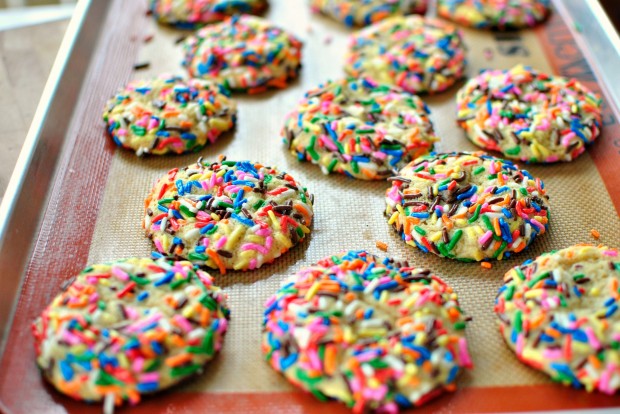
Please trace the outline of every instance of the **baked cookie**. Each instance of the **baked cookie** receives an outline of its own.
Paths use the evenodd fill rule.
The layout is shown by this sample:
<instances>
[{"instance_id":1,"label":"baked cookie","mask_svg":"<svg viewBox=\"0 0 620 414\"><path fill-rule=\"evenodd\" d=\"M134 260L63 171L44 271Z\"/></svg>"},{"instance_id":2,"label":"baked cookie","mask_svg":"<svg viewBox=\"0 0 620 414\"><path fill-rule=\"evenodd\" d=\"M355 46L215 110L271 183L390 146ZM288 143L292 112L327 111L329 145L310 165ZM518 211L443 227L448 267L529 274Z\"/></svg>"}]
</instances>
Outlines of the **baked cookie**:
<instances>
[{"instance_id":1,"label":"baked cookie","mask_svg":"<svg viewBox=\"0 0 620 414\"><path fill-rule=\"evenodd\" d=\"M310 0L313 11L322 13L342 22L351 27L356 26L366 26L394 15L425 14L427 7L427 0L323 0Z\"/></svg>"},{"instance_id":2,"label":"baked cookie","mask_svg":"<svg viewBox=\"0 0 620 414\"><path fill-rule=\"evenodd\" d=\"M488 70L469 80L457 95L458 123L473 143L485 149L499 151L509 158L530 162L549 163L561 161L571 161L584 152L587 145L593 142L601 132L601 99L576 80L543 74L529 67L518 65L507 71Z\"/></svg>"},{"instance_id":3,"label":"baked cookie","mask_svg":"<svg viewBox=\"0 0 620 414\"><path fill-rule=\"evenodd\" d=\"M489 28L502 30L532 27L546 19L550 11L550 0L438 0L438 15L464 25L477 28Z\"/></svg>"},{"instance_id":4,"label":"baked cookie","mask_svg":"<svg viewBox=\"0 0 620 414\"><path fill-rule=\"evenodd\" d=\"M220 85L210 80L192 79L183 79L177 76L165 75L155 79L132 81L114 97L108 101L103 117L107 127L107 132L117 145L135 151L138 156L149 154L161 155L168 153L180 154L200 150L208 143L212 143L223 133L233 128L236 122L237 108L228 91Z\"/></svg>"},{"instance_id":5,"label":"baked cookie","mask_svg":"<svg viewBox=\"0 0 620 414\"><path fill-rule=\"evenodd\" d=\"M520 361L547 374L555 381L578 388L584 388L588 391L597 390L604 393L613 394L620 389L620 312L618 312L620 272L620 260L617 249L587 245L578 245L544 254L510 270L504 277L505 285L501 287L495 305L500 331L510 349L514 351Z\"/></svg>"},{"instance_id":6,"label":"baked cookie","mask_svg":"<svg viewBox=\"0 0 620 414\"><path fill-rule=\"evenodd\" d=\"M226 297L214 284L211 276L187 262L130 258L109 263L92 265L65 283L62 291L33 323L32 328L35 339L36 361L46 379L59 391L75 399L90 402L105 401L106 406L126 402L137 404L143 394L149 394L168 388L201 371L221 348L228 323L229 311L226 306Z\"/></svg>"},{"instance_id":7,"label":"baked cookie","mask_svg":"<svg viewBox=\"0 0 620 414\"><path fill-rule=\"evenodd\" d=\"M159 22L175 26L179 28L191 29L209 23L219 22L232 15L241 13L256 14L260 14L266 9L268 4L266 0L150 0L150 9L153 15Z\"/></svg>"},{"instance_id":8,"label":"baked cookie","mask_svg":"<svg viewBox=\"0 0 620 414\"><path fill-rule=\"evenodd\" d=\"M311 393L320 400L335 399L344 403L356 413L373 411L395 413L401 408L420 406L444 392L456 390L455 379L463 368L472 366L464 333L467 320L459 305L457 297L450 286L426 269L417 268L389 259L381 259L363 251L352 251L323 259L313 266L301 270L284 284L276 294L267 301L264 320L262 349L270 365L295 385Z\"/></svg>"},{"instance_id":9,"label":"baked cookie","mask_svg":"<svg viewBox=\"0 0 620 414\"><path fill-rule=\"evenodd\" d=\"M268 21L255 16L244 15L232 17L221 23L204 27L187 39L184 45L185 58L183 64L191 77L216 79L234 91L246 91L250 93L259 93L271 88L285 88L289 80L296 78L301 67L301 57L302 43L296 37L273 25Z\"/></svg>"},{"instance_id":10,"label":"baked cookie","mask_svg":"<svg viewBox=\"0 0 620 414\"><path fill-rule=\"evenodd\" d=\"M453 26L439 20L414 15L410 16L396 16L383 20L357 32L351 38L344 72L354 77L369 77L380 83L395 85L411 93L432 93L444 91L463 76L465 64L464 45L459 31Z\"/></svg>"},{"instance_id":11,"label":"baked cookie","mask_svg":"<svg viewBox=\"0 0 620 414\"><path fill-rule=\"evenodd\" d=\"M389 223L407 244L417 247L424 252L464 261L479 261L487 259L501 260L521 251L530 245L536 237L545 233L548 227L549 211L544 183L509 161L492 157L480 152L474 153L454 152L420 157L401 170L397 176L390 178L392 186L386 193L386 214Z\"/></svg>"},{"instance_id":12,"label":"baked cookie","mask_svg":"<svg viewBox=\"0 0 620 414\"><path fill-rule=\"evenodd\" d=\"M350 78L334 82L330 81L308 92L294 111L287 116L282 134L289 149L300 161L309 161L320 166L324 173L338 172L355 178L367 180L384 179L413 159L430 151L437 140L429 116L430 110L419 97L404 92L400 88L377 84L366 78Z\"/></svg>"},{"instance_id":13,"label":"baked cookie","mask_svg":"<svg viewBox=\"0 0 620 414\"><path fill-rule=\"evenodd\" d=\"M145 201L146 209L143 223L147 236L152 239L159 254L185 258L196 264L218 269L225 275L226 269L243 270L254 269L271 262L296 244L302 241L309 232L313 217L313 198L302 185L289 175L274 168L246 161L224 161L207 164L199 160L196 164L180 169L171 170L157 182Z\"/></svg>"}]
</instances>

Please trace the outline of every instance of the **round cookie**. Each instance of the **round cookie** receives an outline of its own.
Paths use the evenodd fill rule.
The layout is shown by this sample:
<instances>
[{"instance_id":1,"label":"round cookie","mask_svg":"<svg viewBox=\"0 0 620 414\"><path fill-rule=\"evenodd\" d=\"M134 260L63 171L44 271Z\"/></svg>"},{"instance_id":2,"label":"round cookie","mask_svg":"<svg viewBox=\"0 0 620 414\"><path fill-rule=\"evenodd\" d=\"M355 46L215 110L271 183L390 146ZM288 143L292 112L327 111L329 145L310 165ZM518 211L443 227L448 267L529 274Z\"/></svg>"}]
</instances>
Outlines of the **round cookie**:
<instances>
[{"instance_id":1,"label":"round cookie","mask_svg":"<svg viewBox=\"0 0 620 414\"><path fill-rule=\"evenodd\" d=\"M548 228L549 211L546 193L543 182L511 162L489 156L481 152L474 153L454 152L442 154L432 154L417 159L402 169L396 177L392 177L392 187L386 191L386 214L388 222L408 245L415 246L424 252L464 261L501 260L521 251L530 245L538 235L544 234Z\"/></svg>"},{"instance_id":2,"label":"round cookie","mask_svg":"<svg viewBox=\"0 0 620 414\"><path fill-rule=\"evenodd\" d=\"M338 172L358 179L371 180L384 179L413 159L432 150L434 142L438 140L429 117L430 110L421 99L398 88L377 84L370 80L349 78L333 82L329 81L315 89L309 91L294 111L287 116L282 135L291 153L301 161L309 161L320 166L324 173Z\"/></svg>"},{"instance_id":3,"label":"round cookie","mask_svg":"<svg viewBox=\"0 0 620 414\"><path fill-rule=\"evenodd\" d=\"M105 401L105 406L110 408L123 402L138 403L142 396L168 388L201 371L221 348L228 323L229 311L226 306L226 297L213 283L212 277L188 262L132 258L108 263L91 265L74 278L66 281L61 292L32 324L35 341L36 361L46 379L59 391L75 399L90 402Z\"/></svg>"},{"instance_id":4,"label":"round cookie","mask_svg":"<svg viewBox=\"0 0 620 414\"><path fill-rule=\"evenodd\" d=\"M550 11L550 0L545 0L438 0L438 15L464 25L477 28L489 28L502 30L509 29L516 29L533 26L546 19Z\"/></svg>"},{"instance_id":5,"label":"round cookie","mask_svg":"<svg viewBox=\"0 0 620 414\"><path fill-rule=\"evenodd\" d=\"M505 71L493 70L485 71L476 77L469 80L457 95L458 123L473 143L483 148L501 152L508 158L531 162L548 163L573 160L585 151L586 146L594 141L601 132L601 99L576 80L543 74L529 67L519 65Z\"/></svg>"},{"instance_id":6,"label":"round cookie","mask_svg":"<svg viewBox=\"0 0 620 414\"><path fill-rule=\"evenodd\" d=\"M179 28L191 29L209 23L220 22L229 16L242 13L255 14L260 14L266 9L268 4L266 0L150 0L150 9L154 16L159 22L175 26Z\"/></svg>"},{"instance_id":7,"label":"round cookie","mask_svg":"<svg viewBox=\"0 0 620 414\"><path fill-rule=\"evenodd\" d=\"M427 7L427 0L324 0L311 0L311 6L313 11L322 13L342 22L350 27L357 26L366 26L394 15L425 14Z\"/></svg>"},{"instance_id":8,"label":"round cookie","mask_svg":"<svg viewBox=\"0 0 620 414\"><path fill-rule=\"evenodd\" d=\"M352 251L323 259L313 266L301 270L284 284L276 294L267 301L264 319L262 349L270 365L295 385L311 393L320 400L335 399L344 403L356 413L373 411L395 413L401 408L419 406L447 391L456 390L455 380L463 367L472 367L464 331L468 319L460 309L457 296L447 284L428 270L414 267L388 259L381 259L363 251Z\"/></svg>"},{"instance_id":9,"label":"round cookie","mask_svg":"<svg viewBox=\"0 0 620 414\"><path fill-rule=\"evenodd\" d=\"M588 391L596 390L611 395L620 390L620 315L618 311L620 272L620 260L617 249L587 245L577 245L568 248L544 254L510 270L504 277L505 284L499 291L495 306L495 311L499 319L500 332L509 348L514 351L520 361L547 374L555 381L578 388L584 388Z\"/></svg>"},{"instance_id":10,"label":"round cookie","mask_svg":"<svg viewBox=\"0 0 620 414\"><path fill-rule=\"evenodd\" d=\"M395 85L411 93L432 93L444 91L463 76L465 64L464 45L459 31L453 26L439 20L414 15L410 16L396 16L383 20L357 32L351 38L344 71L354 77L369 77L380 83Z\"/></svg>"},{"instance_id":11,"label":"round cookie","mask_svg":"<svg viewBox=\"0 0 620 414\"><path fill-rule=\"evenodd\" d=\"M154 79L132 81L114 97L108 101L103 117L109 135L117 145L135 151L138 156L149 154L161 155L168 153L180 154L200 150L208 143L212 143L223 133L233 128L236 122L237 108L229 93L225 88L210 80L192 79L186 80L176 76L166 75Z\"/></svg>"},{"instance_id":12,"label":"round cookie","mask_svg":"<svg viewBox=\"0 0 620 414\"><path fill-rule=\"evenodd\" d=\"M157 182L145 201L146 209L143 223L147 236L152 239L158 253L187 259L196 264L218 269L224 275L227 269L242 270L255 269L274 260L293 246L302 241L309 232L313 217L313 198L302 185L289 175L274 168L246 161L224 161L207 164L199 162L181 169L172 169Z\"/></svg>"},{"instance_id":13,"label":"round cookie","mask_svg":"<svg viewBox=\"0 0 620 414\"><path fill-rule=\"evenodd\" d=\"M184 45L185 58L183 62L190 76L201 78L214 78L234 91L246 91L250 93L259 93L271 88L285 88L289 80L296 78L301 67L301 55L302 43L296 37L273 25L268 21L255 16L243 15L233 17L221 23L204 27L187 39Z\"/></svg>"}]
</instances>

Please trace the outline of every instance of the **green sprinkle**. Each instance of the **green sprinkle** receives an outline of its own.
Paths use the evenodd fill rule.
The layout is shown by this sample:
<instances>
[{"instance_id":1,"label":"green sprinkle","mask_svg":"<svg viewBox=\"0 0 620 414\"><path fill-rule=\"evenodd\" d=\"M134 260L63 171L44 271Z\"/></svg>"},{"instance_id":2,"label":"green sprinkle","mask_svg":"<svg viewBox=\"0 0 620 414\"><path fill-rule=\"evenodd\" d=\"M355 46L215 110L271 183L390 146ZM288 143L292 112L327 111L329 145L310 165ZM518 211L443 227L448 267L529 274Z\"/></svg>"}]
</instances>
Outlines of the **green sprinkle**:
<instances>
[{"instance_id":1,"label":"green sprinkle","mask_svg":"<svg viewBox=\"0 0 620 414\"><path fill-rule=\"evenodd\" d=\"M208 260L208 256L204 254L198 253L189 253L188 258L193 261L204 261Z\"/></svg>"},{"instance_id":2,"label":"green sprinkle","mask_svg":"<svg viewBox=\"0 0 620 414\"><path fill-rule=\"evenodd\" d=\"M217 231L218 227L217 225L215 226L210 230L206 232L207 235L211 235Z\"/></svg>"},{"instance_id":3,"label":"green sprinkle","mask_svg":"<svg viewBox=\"0 0 620 414\"><path fill-rule=\"evenodd\" d=\"M493 258L495 258L499 257L499 256L503 250L507 247L507 243L504 241L495 253L493 254Z\"/></svg>"},{"instance_id":4,"label":"green sprinkle","mask_svg":"<svg viewBox=\"0 0 620 414\"><path fill-rule=\"evenodd\" d=\"M256 210L260 209L263 205L264 205L265 201L261 199L262 200L258 200L253 206L253 209Z\"/></svg>"},{"instance_id":5,"label":"green sprinkle","mask_svg":"<svg viewBox=\"0 0 620 414\"><path fill-rule=\"evenodd\" d=\"M525 280L526 278L524 274L520 268L516 268L515 270L518 276L521 280Z\"/></svg>"},{"instance_id":6,"label":"green sprinkle","mask_svg":"<svg viewBox=\"0 0 620 414\"><path fill-rule=\"evenodd\" d=\"M468 220L468 223L471 224L475 222L478 219L482 205L478 205L475 211L473 216Z\"/></svg>"},{"instance_id":7,"label":"green sprinkle","mask_svg":"<svg viewBox=\"0 0 620 414\"><path fill-rule=\"evenodd\" d=\"M106 305L105 301L101 300L99 300L97 304L98 308L102 310L105 310L106 309Z\"/></svg>"},{"instance_id":8,"label":"green sprinkle","mask_svg":"<svg viewBox=\"0 0 620 414\"><path fill-rule=\"evenodd\" d=\"M170 287L173 291L174 290L179 287L188 282L188 279L182 278L181 279L177 279L170 283Z\"/></svg>"},{"instance_id":9,"label":"green sprinkle","mask_svg":"<svg viewBox=\"0 0 620 414\"><path fill-rule=\"evenodd\" d=\"M146 278L140 278L131 274L129 276L132 281L141 286L144 286L150 284L150 280Z\"/></svg>"},{"instance_id":10,"label":"green sprinkle","mask_svg":"<svg viewBox=\"0 0 620 414\"><path fill-rule=\"evenodd\" d=\"M514 323L514 328L517 333L520 333L522 330L522 312L521 310L517 310L515 314Z\"/></svg>"},{"instance_id":11,"label":"green sprinkle","mask_svg":"<svg viewBox=\"0 0 620 414\"><path fill-rule=\"evenodd\" d=\"M135 125L131 125L131 129L135 135L139 136L143 136L146 135L146 128Z\"/></svg>"},{"instance_id":12,"label":"green sprinkle","mask_svg":"<svg viewBox=\"0 0 620 414\"><path fill-rule=\"evenodd\" d=\"M522 187L519 190L522 195L527 196L528 194L527 189Z\"/></svg>"},{"instance_id":13,"label":"green sprinkle","mask_svg":"<svg viewBox=\"0 0 620 414\"><path fill-rule=\"evenodd\" d=\"M462 321L461 321L454 323L454 329L458 330L462 330L466 328L466 323Z\"/></svg>"},{"instance_id":14,"label":"green sprinkle","mask_svg":"<svg viewBox=\"0 0 620 414\"><path fill-rule=\"evenodd\" d=\"M518 145L517 147L509 148L511 149L506 149L505 152L506 153L510 155L516 155L520 153L521 149Z\"/></svg>"},{"instance_id":15,"label":"green sprinkle","mask_svg":"<svg viewBox=\"0 0 620 414\"><path fill-rule=\"evenodd\" d=\"M95 385L106 386L112 385L114 384L123 386L124 384L123 382L118 380L111 375L102 370L99 370L99 374L95 382L97 384Z\"/></svg>"},{"instance_id":16,"label":"green sprinkle","mask_svg":"<svg viewBox=\"0 0 620 414\"><path fill-rule=\"evenodd\" d=\"M414 230L418 233L423 236L424 236L428 233L425 230L418 226L414 226Z\"/></svg>"},{"instance_id":17,"label":"green sprinkle","mask_svg":"<svg viewBox=\"0 0 620 414\"><path fill-rule=\"evenodd\" d=\"M490 220L487 216L483 214L481 217L482 217L483 222L487 228L489 230L494 233L494 228Z\"/></svg>"},{"instance_id":18,"label":"green sprinkle","mask_svg":"<svg viewBox=\"0 0 620 414\"><path fill-rule=\"evenodd\" d=\"M225 166L235 166L236 164L236 162L234 161L223 161L221 164Z\"/></svg>"},{"instance_id":19,"label":"green sprinkle","mask_svg":"<svg viewBox=\"0 0 620 414\"><path fill-rule=\"evenodd\" d=\"M184 376L188 376L196 372L202 368L202 365L198 364L192 364L190 365L180 366L172 368L170 372L171 376L173 377Z\"/></svg>"},{"instance_id":20,"label":"green sprinkle","mask_svg":"<svg viewBox=\"0 0 620 414\"><path fill-rule=\"evenodd\" d=\"M194 217L196 216L196 213L192 212L189 208L183 205L180 205L180 210L183 214L184 216L193 218Z\"/></svg>"},{"instance_id":21,"label":"green sprinkle","mask_svg":"<svg viewBox=\"0 0 620 414\"><path fill-rule=\"evenodd\" d=\"M330 163L327 168L329 173L331 173L335 167L338 161L334 157Z\"/></svg>"},{"instance_id":22,"label":"green sprinkle","mask_svg":"<svg viewBox=\"0 0 620 414\"><path fill-rule=\"evenodd\" d=\"M528 287L531 288L540 281L548 277L549 277L550 273L549 272L545 272L534 278L528 282Z\"/></svg>"},{"instance_id":23,"label":"green sprinkle","mask_svg":"<svg viewBox=\"0 0 620 414\"><path fill-rule=\"evenodd\" d=\"M223 201L219 201L218 203L218 207L234 208L234 205Z\"/></svg>"},{"instance_id":24,"label":"green sprinkle","mask_svg":"<svg viewBox=\"0 0 620 414\"><path fill-rule=\"evenodd\" d=\"M159 205L168 204L174 201L174 198L164 198L158 201L158 203Z\"/></svg>"},{"instance_id":25,"label":"green sprinkle","mask_svg":"<svg viewBox=\"0 0 620 414\"><path fill-rule=\"evenodd\" d=\"M204 306L210 310L213 311L217 308L217 303L209 294L205 293L199 298L199 302Z\"/></svg>"},{"instance_id":26,"label":"green sprinkle","mask_svg":"<svg viewBox=\"0 0 620 414\"><path fill-rule=\"evenodd\" d=\"M208 355L212 355L214 352L213 330L209 329L206 333L204 338L201 344L201 346L204 350L204 352Z\"/></svg>"},{"instance_id":27,"label":"green sprinkle","mask_svg":"<svg viewBox=\"0 0 620 414\"><path fill-rule=\"evenodd\" d=\"M453 250L456 244L457 244L463 233L464 232L460 229L458 229L454 234L451 239L447 247L448 251L449 251Z\"/></svg>"},{"instance_id":28,"label":"green sprinkle","mask_svg":"<svg viewBox=\"0 0 620 414\"><path fill-rule=\"evenodd\" d=\"M477 175L483 172L484 170L485 172L485 167L481 166L479 167L477 167L473 172L474 175Z\"/></svg>"},{"instance_id":29,"label":"green sprinkle","mask_svg":"<svg viewBox=\"0 0 620 414\"><path fill-rule=\"evenodd\" d=\"M510 285L507 289L504 296L505 296L505 300L507 300L509 301L513 298L515 290L515 286L514 285Z\"/></svg>"}]
</instances>

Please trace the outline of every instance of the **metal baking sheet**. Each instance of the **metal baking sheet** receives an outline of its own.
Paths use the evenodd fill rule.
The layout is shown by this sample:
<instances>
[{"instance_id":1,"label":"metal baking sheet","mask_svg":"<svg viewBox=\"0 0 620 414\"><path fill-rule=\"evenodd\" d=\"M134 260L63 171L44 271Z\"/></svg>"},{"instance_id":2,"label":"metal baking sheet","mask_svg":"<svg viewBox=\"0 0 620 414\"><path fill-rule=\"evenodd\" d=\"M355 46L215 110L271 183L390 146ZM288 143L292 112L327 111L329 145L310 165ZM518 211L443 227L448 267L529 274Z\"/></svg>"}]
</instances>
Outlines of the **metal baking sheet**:
<instances>
[{"instance_id":1,"label":"metal baking sheet","mask_svg":"<svg viewBox=\"0 0 620 414\"><path fill-rule=\"evenodd\" d=\"M253 96L236 95L240 110L237 130L198 154L210 160L222 152L232 159L253 159L282 167L306 185L316 196L316 220L311 238L273 263L253 272L234 272L217 278L230 297L232 320L223 351L208 367L204 375L160 395L145 399L133 412L176 412L281 413L348 412L338 403L324 404L293 388L264 363L259 348L262 305L286 277L301 267L339 250L363 248L384 256L375 246L377 239L389 245L388 255L429 267L454 286L466 312L475 318L466 330L475 367L459 379L459 391L438 399L415 412L488 412L605 409L618 405L617 398L574 390L554 384L545 376L519 363L501 341L492 311L493 299L506 269L544 251L591 240L590 229L598 229L603 243L620 246L620 191L616 188L620 171L620 130L615 99L613 61L619 58L616 39L590 22L601 13L590 0L556 1L550 21L534 30L500 33L463 29L468 50L468 76L484 68L507 68L521 62L549 72L576 77L605 96L603 136L575 163L526 167L545 181L551 198L551 231L525 252L484 271L478 264L465 264L423 254L402 244L382 217L385 182L362 182L338 176L323 176L314 165L298 163L281 145L279 133L284 117L306 90L326 80L343 77L342 62L350 30L324 17L310 14L306 0L272 0L267 17L304 40L304 65L300 77L286 89ZM151 247L140 226L142 203L154 180L171 168L193 163L197 155L144 158L116 148L105 136L100 114L105 102L126 80L169 72L182 74L180 47L174 43L183 32L156 25L147 14L144 0L81 0L51 76L0 213L0 284L0 333L0 410L9 413L54 412L97 412L100 408L69 400L44 383L35 365L30 323L66 280L90 263L124 257L149 255ZM433 111L431 117L442 140L437 149L441 151L476 149L455 126L454 94L461 83L440 96L424 97ZM133 65L149 61L150 69L134 72Z\"/></svg>"}]
</instances>

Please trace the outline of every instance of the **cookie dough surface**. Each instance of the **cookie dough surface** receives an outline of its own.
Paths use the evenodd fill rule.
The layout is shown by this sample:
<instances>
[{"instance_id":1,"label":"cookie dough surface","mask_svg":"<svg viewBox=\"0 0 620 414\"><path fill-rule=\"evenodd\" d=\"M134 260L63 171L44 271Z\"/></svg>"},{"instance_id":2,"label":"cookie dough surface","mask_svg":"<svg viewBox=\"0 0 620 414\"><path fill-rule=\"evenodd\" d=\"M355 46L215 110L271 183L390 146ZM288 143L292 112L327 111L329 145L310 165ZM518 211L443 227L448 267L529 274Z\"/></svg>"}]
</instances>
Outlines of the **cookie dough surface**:
<instances>
[{"instance_id":1,"label":"cookie dough surface","mask_svg":"<svg viewBox=\"0 0 620 414\"><path fill-rule=\"evenodd\" d=\"M516 29L533 26L546 19L550 11L550 0L438 0L438 15L463 25L477 28L508 29Z\"/></svg>"},{"instance_id":2,"label":"cookie dough surface","mask_svg":"<svg viewBox=\"0 0 620 414\"><path fill-rule=\"evenodd\" d=\"M234 91L246 91L250 93L262 92L270 88L284 88L291 79L296 78L301 67L301 56L302 44L300 40L268 21L258 17L247 15L235 16L220 23L204 27L187 39L184 45L185 58L183 64L191 77L216 79Z\"/></svg>"},{"instance_id":3,"label":"cookie dough surface","mask_svg":"<svg viewBox=\"0 0 620 414\"><path fill-rule=\"evenodd\" d=\"M150 394L170 387L190 376L200 372L221 348L227 327L229 314L225 296L213 283L211 276L186 262L132 258L109 263L91 265L74 278L67 281L62 293L55 297L33 324L32 328L35 339L36 361L46 379L61 392L75 399L93 402L111 399L118 405L124 402L137 403L143 394Z\"/></svg>"},{"instance_id":4,"label":"cookie dough surface","mask_svg":"<svg viewBox=\"0 0 620 414\"><path fill-rule=\"evenodd\" d=\"M135 151L138 156L150 154L159 155L170 153L180 154L200 150L208 143L212 143L223 133L233 128L235 124L237 111L236 102L231 99L228 91L222 86L210 80L192 79L187 80L176 76L165 75L155 79L132 81L108 101L103 117L109 135L118 146Z\"/></svg>"},{"instance_id":5,"label":"cookie dough surface","mask_svg":"<svg viewBox=\"0 0 620 414\"><path fill-rule=\"evenodd\" d=\"M482 152L474 153L455 153L431 154L417 159L401 170L397 176L391 178L392 186L386 193L386 215L388 222L407 244L418 248L424 252L464 261L501 260L521 251L530 245L536 237L545 234L548 228L549 208L544 183L511 162L486 155Z\"/></svg>"},{"instance_id":6,"label":"cookie dough surface","mask_svg":"<svg viewBox=\"0 0 620 414\"><path fill-rule=\"evenodd\" d=\"M219 22L232 15L245 13L250 14L260 14L267 8L268 2L265 0L150 0L150 9L155 17L159 22L172 25L177 27L190 29L195 28L204 24Z\"/></svg>"},{"instance_id":7,"label":"cookie dough surface","mask_svg":"<svg viewBox=\"0 0 620 414\"><path fill-rule=\"evenodd\" d=\"M310 0L311 6L314 11L322 13L344 23L348 26L366 26L394 15L425 14L427 7L427 0L323 0Z\"/></svg>"},{"instance_id":8,"label":"cookie dough surface","mask_svg":"<svg viewBox=\"0 0 620 414\"><path fill-rule=\"evenodd\" d=\"M208 164L199 162L181 169L172 169L157 182L145 202L146 208L143 223L147 236L152 239L159 254L187 259L198 265L219 269L223 275L227 269L242 270L252 270L272 261L305 238L309 232L313 217L313 198L303 186L288 174L271 167L246 161L224 161Z\"/></svg>"},{"instance_id":9,"label":"cookie dough surface","mask_svg":"<svg viewBox=\"0 0 620 414\"><path fill-rule=\"evenodd\" d=\"M525 66L519 65L505 71L488 70L469 80L457 95L458 123L473 143L483 148L501 152L505 157L529 162L548 163L573 160L585 151L586 146L591 143L601 134L601 99L578 81L557 76L550 76Z\"/></svg>"},{"instance_id":10,"label":"cookie dough surface","mask_svg":"<svg viewBox=\"0 0 620 414\"><path fill-rule=\"evenodd\" d=\"M620 314L618 310L620 271L620 260L617 249L587 245L578 245L544 254L510 270L504 277L505 285L500 289L495 305L500 331L508 347L515 352L520 361L547 374L555 381L578 388L584 388L588 391L596 390L608 394L614 394L620 387Z\"/></svg>"},{"instance_id":11,"label":"cookie dough surface","mask_svg":"<svg viewBox=\"0 0 620 414\"><path fill-rule=\"evenodd\" d=\"M384 179L413 159L430 151L437 140L429 116L429 109L419 97L407 93L396 87L379 85L368 79L350 78L324 84L308 92L296 109L287 116L282 133L285 142L291 153L301 161L308 161L319 165L325 174L335 172L365 180Z\"/></svg>"},{"instance_id":12,"label":"cookie dough surface","mask_svg":"<svg viewBox=\"0 0 620 414\"><path fill-rule=\"evenodd\" d=\"M462 368L471 366L464 330L467 319L459 306L457 296L447 284L428 270L414 267L388 259L381 259L363 251L351 251L326 258L296 274L266 303L262 349L270 365L294 384L322 400L335 399L344 403L356 413L374 411L396 413L399 407L408 408L421 405L441 394L456 389L455 380Z\"/></svg>"},{"instance_id":13,"label":"cookie dough surface","mask_svg":"<svg viewBox=\"0 0 620 414\"><path fill-rule=\"evenodd\" d=\"M345 72L354 77L369 77L380 83L395 85L411 93L432 93L444 91L463 76L465 64L464 46L460 33L455 27L440 20L414 15L410 16L396 16L383 20L357 32L352 35L345 65Z\"/></svg>"}]
</instances>

